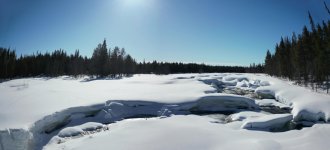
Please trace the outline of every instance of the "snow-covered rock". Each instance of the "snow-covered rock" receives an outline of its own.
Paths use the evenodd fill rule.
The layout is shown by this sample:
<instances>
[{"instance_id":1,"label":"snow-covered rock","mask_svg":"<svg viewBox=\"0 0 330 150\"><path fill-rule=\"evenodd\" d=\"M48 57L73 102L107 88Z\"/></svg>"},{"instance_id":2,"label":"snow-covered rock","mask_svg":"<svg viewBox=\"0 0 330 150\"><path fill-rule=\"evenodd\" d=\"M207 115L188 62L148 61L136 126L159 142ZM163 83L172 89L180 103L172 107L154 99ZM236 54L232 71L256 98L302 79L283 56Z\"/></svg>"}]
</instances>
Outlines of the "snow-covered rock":
<instances>
[{"instance_id":1,"label":"snow-covered rock","mask_svg":"<svg viewBox=\"0 0 330 150\"><path fill-rule=\"evenodd\" d=\"M258 117L252 118L250 118L244 121L243 126L242 124L241 128L246 129L266 130L269 130L276 129L284 127L287 123L291 121L293 118L291 114L274 114L270 115L266 115Z\"/></svg>"},{"instance_id":2,"label":"snow-covered rock","mask_svg":"<svg viewBox=\"0 0 330 150\"><path fill-rule=\"evenodd\" d=\"M81 128L77 127L68 127L63 129L59 132L58 136L61 137L68 137L77 136L83 133L84 132Z\"/></svg>"},{"instance_id":3,"label":"snow-covered rock","mask_svg":"<svg viewBox=\"0 0 330 150\"><path fill-rule=\"evenodd\" d=\"M261 100L256 100L256 104L262 107L278 107L284 109L282 108L287 109L288 109L291 107L285 104L282 104L282 103L275 101L277 100L271 99L263 99Z\"/></svg>"},{"instance_id":4,"label":"snow-covered rock","mask_svg":"<svg viewBox=\"0 0 330 150\"><path fill-rule=\"evenodd\" d=\"M288 82L273 78L265 77L273 83L269 86L263 86L256 89L256 93L261 97L266 98L275 99L281 103L289 105L292 109L291 113L292 113L295 121L309 121L316 122L321 120L327 123L330 119L330 96L328 95L312 92L304 88L289 84Z\"/></svg>"},{"instance_id":5,"label":"snow-covered rock","mask_svg":"<svg viewBox=\"0 0 330 150\"><path fill-rule=\"evenodd\" d=\"M242 80L242 81L237 83L236 87L248 87L249 85L248 81L244 80Z\"/></svg>"},{"instance_id":6,"label":"snow-covered rock","mask_svg":"<svg viewBox=\"0 0 330 150\"><path fill-rule=\"evenodd\" d=\"M227 120L230 122L233 121L242 121L248 118L255 118L260 117L266 115L264 114L259 112L249 111L241 111L243 112L236 113L229 116Z\"/></svg>"},{"instance_id":7,"label":"snow-covered rock","mask_svg":"<svg viewBox=\"0 0 330 150\"><path fill-rule=\"evenodd\" d=\"M85 123L81 125L72 127L68 127L61 130L58 134L58 136L63 138L64 137L70 137L77 136L85 132L86 131L92 131L103 128L104 126L103 124L94 122L88 122L86 123Z\"/></svg>"},{"instance_id":8,"label":"snow-covered rock","mask_svg":"<svg viewBox=\"0 0 330 150\"><path fill-rule=\"evenodd\" d=\"M256 90L256 92L260 98L265 99L274 99L275 97L275 92L271 90L265 89L266 90L261 90L260 88Z\"/></svg>"},{"instance_id":9,"label":"snow-covered rock","mask_svg":"<svg viewBox=\"0 0 330 150\"><path fill-rule=\"evenodd\" d=\"M270 86L270 85L269 81L262 81L261 83L260 81L260 86Z\"/></svg>"}]
</instances>

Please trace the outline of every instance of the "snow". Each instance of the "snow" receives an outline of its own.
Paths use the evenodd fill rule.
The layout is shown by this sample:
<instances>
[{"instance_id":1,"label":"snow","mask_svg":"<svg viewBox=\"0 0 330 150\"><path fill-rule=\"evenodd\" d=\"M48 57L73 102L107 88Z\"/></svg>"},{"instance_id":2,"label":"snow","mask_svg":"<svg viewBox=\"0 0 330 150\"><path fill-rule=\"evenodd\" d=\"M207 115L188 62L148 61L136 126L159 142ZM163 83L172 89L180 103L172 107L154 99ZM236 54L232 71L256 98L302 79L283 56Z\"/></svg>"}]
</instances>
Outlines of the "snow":
<instances>
[{"instance_id":1,"label":"snow","mask_svg":"<svg viewBox=\"0 0 330 150\"><path fill-rule=\"evenodd\" d=\"M268 130L280 128L284 127L287 123L293 119L292 115L290 114L273 114L271 115L266 115L258 117L250 118L244 121L243 126L242 124L241 128L248 129L255 129Z\"/></svg>"},{"instance_id":2,"label":"snow","mask_svg":"<svg viewBox=\"0 0 330 150\"><path fill-rule=\"evenodd\" d=\"M292 112L293 116L296 121L311 121L316 122L322 120L326 122L330 120L330 95L321 94L309 91L302 87L291 85L287 82L275 78L265 77L272 82L271 86L267 86L259 87L256 91L256 93L260 93L262 95L270 95L280 102L288 105L292 108Z\"/></svg>"},{"instance_id":3,"label":"snow","mask_svg":"<svg viewBox=\"0 0 330 150\"><path fill-rule=\"evenodd\" d=\"M76 136L83 133L84 132L81 128L77 127L68 127L63 129L59 132L58 136L61 137L67 137Z\"/></svg>"},{"instance_id":4,"label":"snow","mask_svg":"<svg viewBox=\"0 0 330 150\"><path fill-rule=\"evenodd\" d=\"M184 74L162 75L136 75L132 77L120 79L110 79L90 80L86 77L76 79L65 76L56 78L30 78L18 79L0 83L0 150L7 149L41 149L45 144L50 143L47 148L52 149L68 149L72 148L85 149L101 146L107 141L108 148L121 149L233 149L248 145L247 149L309 149L315 147L319 149L327 149L324 141L330 139L329 135L330 129L329 124L321 124L320 121L326 122L330 120L330 96L312 92L306 89L289 83L285 81L262 74L240 74L225 73L221 74ZM265 129L282 126L291 120L312 126L298 131L294 130L276 134L267 132L241 129L251 127ZM49 142L50 138L56 139L77 135L101 126L99 123L111 123L109 131L101 132L75 139L68 140L61 144ZM185 115L193 113L197 114L205 112L225 112L236 113L229 116L233 122L224 124L220 121L205 116ZM255 92L263 100L255 100L251 98L231 94L219 93L224 89L238 89ZM282 108L292 108L291 114L268 114L259 112L259 106L272 106ZM124 142L131 142L132 144L118 145ZM145 120L148 116L157 117ZM144 119L126 119L136 117ZM302 147L299 143L306 143Z\"/></svg>"},{"instance_id":5,"label":"snow","mask_svg":"<svg viewBox=\"0 0 330 150\"><path fill-rule=\"evenodd\" d=\"M229 121L242 121L248 118L254 118L266 115L264 114L259 112L247 111L241 111L243 112L236 113L229 116L230 120L229 118Z\"/></svg>"},{"instance_id":6,"label":"snow","mask_svg":"<svg viewBox=\"0 0 330 150\"><path fill-rule=\"evenodd\" d=\"M244 80L242 81L237 83L236 86L239 87L248 87L249 84L248 81Z\"/></svg>"},{"instance_id":7,"label":"snow","mask_svg":"<svg viewBox=\"0 0 330 150\"><path fill-rule=\"evenodd\" d=\"M67 80L63 77L55 78L27 78L8 81L0 84L0 117L2 120L0 123L0 129L9 128L28 128L36 121L47 115L72 107L87 106L97 104L102 104L108 100L138 100L169 103L174 102L183 102L196 100L205 95L205 91L215 90L213 88L200 82L195 79L175 79L176 77L180 77L181 75L170 75L166 76L148 75L136 75L130 78L126 78L119 80L97 80L86 82L82 79L72 80ZM21 89L13 86L21 84L28 84L27 88ZM184 76L192 76L192 74L188 75L182 75ZM35 106L39 106L37 110Z\"/></svg>"},{"instance_id":8,"label":"snow","mask_svg":"<svg viewBox=\"0 0 330 150\"><path fill-rule=\"evenodd\" d=\"M214 150L218 149L233 150L241 149L248 150L264 149L271 150L283 149L290 150L303 149L327 150L329 147L328 143L330 132L330 125L326 124L322 124L316 125L310 128L306 128L301 130L294 130L286 132L277 133L253 131L249 130L239 129L238 130L229 128L221 124L213 123L214 119L204 116L199 116L193 115L183 116L179 115L163 119L132 119L122 121L109 125L109 130L80 138L72 139L60 144L49 144L43 148L46 150L52 150L61 149L65 150L74 149L84 150L97 149L119 149L128 150L132 149L155 150L166 150L170 149L177 150L181 149L196 150Z\"/></svg>"},{"instance_id":9,"label":"snow","mask_svg":"<svg viewBox=\"0 0 330 150\"><path fill-rule=\"evenodd\" d=\"M94 122L88 122L86 123L78 126L72 127L68 127L61 130L58 134L59 137L69 137L76 136L85 132L86 131L92 131L103 128L104 126L103 124Z\"/></svg>"},{"instance_id":10,"label":"snow","mask_svg":"<svg viewBox=\"0 0 330 150\"><path fill-rule=\"evenodd\" d=\"M228 94L209 94L209 96L203 97L197 101L197 107L196 105L193 109L201 111L227 111L225 110L231 111L239 109L243 109L252 110L260 108L255 104L254 100L246 97Z\"/></svg>"},{"instance_id":11,"label":"snow","mask_svg":"<svg viewBox=\"0 0 330 150\"><path fill-rule=\"evenodd\" d=\"M288 109L289 108L291 107L287 105L276 101L277 100L271 99L261 99L263 100L258 100L257 99L256 104L263 107L278 107L283 109L284 108Z\"/></svg>"}]
</instances>

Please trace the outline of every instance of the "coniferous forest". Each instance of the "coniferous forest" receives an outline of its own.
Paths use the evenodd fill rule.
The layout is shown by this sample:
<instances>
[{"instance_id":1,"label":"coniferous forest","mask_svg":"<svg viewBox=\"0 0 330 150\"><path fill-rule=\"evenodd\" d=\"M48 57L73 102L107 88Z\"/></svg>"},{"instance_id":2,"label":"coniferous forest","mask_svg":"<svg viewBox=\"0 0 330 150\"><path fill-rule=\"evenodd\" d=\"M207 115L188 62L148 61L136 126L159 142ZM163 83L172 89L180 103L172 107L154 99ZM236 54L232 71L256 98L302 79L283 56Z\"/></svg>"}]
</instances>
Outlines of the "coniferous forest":
<instances>
[{"instance_id":1,"label":"coniferous forest","mask_svg":"<svg viewBox=\"0 0 330 150\"><path fill-rule=\"evenodd\" d=\"M313 89L317 90L319 88L327 89L328 93L330 78L330 21L326 22L324 21L320 24L315 24L313 18L308 11L308 15L311 29L309 29L305 25L301 34L293 33L291 37L282 37L279 43L276 45L274 55L268 50L266 55L265 62L265 73L275 76L287 78L295 81L299 84L305 85L306 86L310 85ZM330 16L330 11L325 2L324 5Z\"/></svg>"},{"instance_id":2,"label":"coniferous forest","mask_svg":"<svg viewBox=\"0 0 330 150\"><path fill-rule=\"evenodd\" d=\"M249 67L235 66L214 66L202 64L190 63L186 64L182 63L177 63L159 62L155 61L151 62L137 62L131 55L127 54L124 48L114 47L113 49L109 49L105 40L94 49L91 59L85 56L83 57L77 49L74 54L68 54L62 49L53 51L52 53L43 53L37 52L36 54L20 56L18 57L14 50L7 48L0 48L0 79L9 79L23 77L46 76L51 76L51 77L63 75L70 75L74 76L83 75L91 75L99 77L107 77L116 78L124 76L128 76L133 74L152 73L159 74L182 73L201 73L205 72L209 73L216 72L263 72L263 66L254 64Z\"/></svg>"}]
</instances>

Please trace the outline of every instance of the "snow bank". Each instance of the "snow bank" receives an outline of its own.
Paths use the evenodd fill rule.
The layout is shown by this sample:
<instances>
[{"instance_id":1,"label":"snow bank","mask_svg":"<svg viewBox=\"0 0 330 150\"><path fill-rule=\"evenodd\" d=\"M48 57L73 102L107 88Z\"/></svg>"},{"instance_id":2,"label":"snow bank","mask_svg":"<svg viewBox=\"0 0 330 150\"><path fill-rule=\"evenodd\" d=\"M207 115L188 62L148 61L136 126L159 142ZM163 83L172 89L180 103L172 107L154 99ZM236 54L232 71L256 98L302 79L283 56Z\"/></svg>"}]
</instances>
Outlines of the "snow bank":
<instances>
[{"instance_id":1,"label":"snow bank","mask_svg":"<svg viewBox=\"0 0 330 150\"><path fill-rule=\"evenodd\" d=\"M258 132L247 130L236 130L229 128L226 125L211 123L217 120L215 120L206 116L197 116L193 115L183 116L179 115L163 119L141 119L125 120L109 125L109 132L100 132L89 136L85 136L81 138L73 139L67 141L61 144L49 144L43 148L46 150L56 150L61 149L65 150L76 149L82 150L99 149L108 149L123 150L127 149L158 150L180 149L187 150L216 150L237 150L241 149L248 150L254 150L258 149L263 150L276 150L280 149L291 150L304 149L327 150L329 149L330 124L322 124L314 125L313 127L300 130L294 130L286 132L273 133L267 132Z\"/></svg>"},{"instance_id":2,"label":"snow bank","mask_svg":"<svg viewBox=\"0 0 330 150\"><path fill-rule=\"evenodd\" d=\"M248 118L247 121L246 119L241 127L241 128L246 129L253 129L270 130L275 129L282 128L289 122L293 119L292 115L290 114L273 114L271 115L266 115L258 117L252 118Z\"/></svg>"},{"instance_id":3,"label":"snow bank","mask_svg":"<svg viewBox=\"0 0 330 150\"><path fill-rule=\"evenodd\" d=\"M254 102L254 100L240 96L225 94L208 94L211 96L205 96L195 101L179 103L165 103L142 101L127 101L123 100L111 101L113 100L107 101L103 104L89 106L69 108L45 117L34 124L29 130L34 134L33 145L37 145L37 147L44 145L52 138L51 142L56 143L61 143L66 140L61 138L76 136L80 135L89 130L102 127L102 124L96 123L89 123L81 125L79 124L90 121L96 121L102 123L110 123L122 120L128 118L135 118L137 117L142 118L152 116L159 116L161 117L181 114L200 113L216 111L238 111L244 109L254 110L259 108ZM63 127L67 127L58 132L58 137L53 138L47 134L53 135L57 130Z\"/></svg>"},{"instance_id":4,"label":"snow bank","mask_svg":"<svg viewBox=\"0 0 330 150\"><path fill-rule=\"evenodd\" d=\"M0 131L0 150L23 150L32 149L33 147L33 145L31 143L32 138L33 138L31 133L28 131L24 129L6 129L8 130L4 130Z\"/></svg>"},{"instance_id":5,"label":"snow bank","mask_svg":"<svg viewBox=\"0 0 330 150\"><path fill-rule=\"evenodd\" d=\"M298 87L277 79L271 78L273 80L273 84L271 86L259 87L255 92L263 97L274 98L278 101L282 103L286 104L292 107L292 113L295 121L311 121L316 122L321 120L326 122L330 120L330 96L309 91L306 88Z\"/></svg>"},{"instance_id":6,"label":"snow bank","mask_svg":"<svg viewBox=\"0 0 330 150\"><path fill-rule=\"evenodd\" d=\"M291 113L292 113L295 121L310 121L314 122L323 121L327 122L330 121L330 96L328 95L316 93L299 86L293 85L288 82L262 74L225 74L223 78L220 82L235 81L242 80L235 85L244 89L250 89L255 90L255 92L260 98L267 99L275 99L279 102L286 105L290 106L292 109ZM248 87L241 86L245 84L240 82L246 80L250 83ZM284 106L278 103L272 103L275 105L280 107Z\"/></svg>"}]
</instances>

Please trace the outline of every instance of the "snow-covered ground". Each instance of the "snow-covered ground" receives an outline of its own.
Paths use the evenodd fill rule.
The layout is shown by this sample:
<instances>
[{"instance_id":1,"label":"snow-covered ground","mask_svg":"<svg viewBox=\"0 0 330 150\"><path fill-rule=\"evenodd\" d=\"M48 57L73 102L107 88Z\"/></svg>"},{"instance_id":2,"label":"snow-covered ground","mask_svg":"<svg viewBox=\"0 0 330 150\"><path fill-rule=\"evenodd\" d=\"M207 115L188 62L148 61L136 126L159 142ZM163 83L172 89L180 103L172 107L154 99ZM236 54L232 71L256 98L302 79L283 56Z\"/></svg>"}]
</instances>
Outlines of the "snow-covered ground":
<instances>
[{"instance_id":1,"label":"snow-covered ground","mask_svg":"<svg viewBox=\"0 0 330 150\"><path fill-rule=\"evenodd\" d=\"M326 122L330 121L330 96L312 92L284 81L261 74L176 74L172 75L136 75L132 77L118 80L87 80L87 77L76 79L66 76L55 78L30 78L18 79L0 83L0 150L15 149L42 149L44 145L46 149L129 149L235 149L239 148L254 149L327 149L328 145L326 141L330 140L330 125ZM314 126L300 130L284 130L287 132L267 132L275 128L284 128L293 123ZM273 114L262 111L263 106L280 109L292 109L291 114ZM221 120L206 114L224 114Z\"/></svg>"},{"instance_id":2,"label":"snow-covered ground","mask_svg":"<svg viewBox=\"0 0 330 150\"><path fill-rule=\"evenodd\" d=\"M175 116L163 119L142 119L126 120L113 124L109 124L109 130L107 131L85 136L78 138L69 140L61 144L51 143L45 147L45 150L53 150L62 149L66 150L73 149L85 150L96 149L137 150L220 150L237 150L241 149L248 150L308 150L312 149L317 150L325 150L329 149L330 125L314 125L313 127L300 130L294 130L286 132L278 133L255 131L240 129L234 129L222 124L212 123L214 119L206 117L193 115L187 116Z\"/></svg>"}]
</instances>

